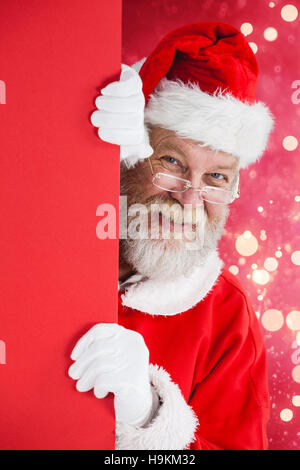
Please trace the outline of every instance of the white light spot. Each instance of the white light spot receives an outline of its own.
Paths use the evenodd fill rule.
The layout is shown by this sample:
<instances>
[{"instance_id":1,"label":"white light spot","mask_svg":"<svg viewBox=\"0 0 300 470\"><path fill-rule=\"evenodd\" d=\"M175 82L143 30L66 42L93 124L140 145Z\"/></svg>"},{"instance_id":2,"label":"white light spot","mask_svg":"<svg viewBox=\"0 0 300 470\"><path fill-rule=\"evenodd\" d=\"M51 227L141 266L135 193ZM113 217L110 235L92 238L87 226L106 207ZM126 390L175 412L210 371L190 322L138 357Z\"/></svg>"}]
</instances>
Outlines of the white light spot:
<instances>
[{"instance_id":1,"label":"white light spot","mask_svg":"<svg viewBox=\"0 0 300 470\"><path fill-rule=\"evenodd\" d=\"M254 54L256 54L258 49L257 45L255 44L257 43L251 42L248 43L252 50Z\"/></svg>"},{"instance_id":2,"label":"white light spot","mask_svg":"<svg viewBox=\"0 0 300 470\"><path fill-rule=\"evenodd\" d=\"M252 280L256 283L262 285L264 285L268 283L270 279L270 277L269 273L265 270L254 270L252 274Z\"/></svg>"},{"instance_id":3,"label":"white light spot","mask_svg":"<svg viewBox=\"0 0 300 470\"><path fill-rule=\"evenodd\" d=\"M283 20L288 22L292 22L296 20L298 16L298 8L291 4L286 4L281 10L281 16Z\"/></svg>"},{"instance_id":4,"label":"white light spot","mask_svg":"<svg viewBox=\"0 0 300 470\"><path fill-rule=\"evenodd\" d=\"M294 397L293 395L292 401L293 405L297 407L299 407L300 405L300 395L295 395Z\"/></svg>"},{"instance_id":5,"label":"white light spot","mask_svg":"<svg viewBox=\"0 0 300 470\"><path fill-rule=\"evenodd\" d=\"M293 330L295 331L300 330L300 311L295 310L290 312L289 312L286 318L286 323L289 329Z\"/></svg>"},{"instance_id":6,"label":"white light spot","mask_svg":"<svg viewBox=\"0 0 300 470\"><path fill-rule=\"evenodd\" d=\"M231 265L229 268L229 270L232 274L237 275L239 271L239 268L235 265Z\"/></svg>"},{"instance_id":7,"label":"white light spot","mask_svg":"<svg viewBox=\"0 0 300 470\"><path fill-rule=\"evenodd\" d=\"M293 151L297 148L298 144L298 141L296 137L292 136L287 136L283 139L282 144L285 150L289 151Z\"/></svg>"},{"instance_id":8,"label":"white light spot","mask_svg":"<svg viewBox=\"0 0 300 470\"><path fill-rule=\"evenodd\" d=\"M264 328L269 331L277 331L283 326L284 322L284 318L282 312L276 309L270 309L266 311L265 311L262 317L261 321Z\"/></svg>"},{"instance_id":9,"label":"white light spot","mask_svg":"<svg viewBox=\"0 0 300 470\"><path fill-rule=\"evenodd\" d=\"M278 266L278 260L277 262L276 258L270 257L266 259L264 263L264 266L267 271L272 272L276 270Z\"/></svg>"},{"instance_id":10,"label":"white light spot","mask_svg":"<svg viewBox=\"0 0 300 470\"><path fill-rule=\"evenodd\" d=\"M243 234L237 237L235 245L236 249L240 255L245 256L250 256L254 254L257 251L258 247L258 242L255 236L249 231L245 231Z\"/></svg>"},{"instance_id":11,"label":"white light spot","mask_svg":"<svg viewBox=\"0 0 300 470\"><path fill-rule=\"evenodd\" d=\"M278 33L276 29L272 27L267 27L269 28L266 28L263 34L265 39L268 41L273 41L277 39L278 35Z\"/></svg>"},{"instance_id":12,"label":"white light spot","mask_svg":"<svg viewBox=\"0 0 300 470\"><path fill-rule=\"evenodd\" d=\"M253 27L251 23L247 23L247 22L242 24L240 29L244 36L246 36L252 33L253 31Z\"/></svg>"},{"instance_id":13,"label":"white light spot","mask_svg":"<svg viewBox=\"0 0 300 470\"><path fill-rule=\"evenodd\" d=\"M300 265L300 251L297 250L292 253L291 258L292 263L296 265Z\"/></svg>"},{"instance_id":14,"label":"white light spot","mask_svg":"<svg viewBox=\"0 0 300 470\"><path fill-rule=\"evenodd\" d=\"M293 417L293 413L292 410L285 408L287 409L283 409L280 413L280 416L281 420L286 422L291 421Z\"/></svg>"}]
</instances>

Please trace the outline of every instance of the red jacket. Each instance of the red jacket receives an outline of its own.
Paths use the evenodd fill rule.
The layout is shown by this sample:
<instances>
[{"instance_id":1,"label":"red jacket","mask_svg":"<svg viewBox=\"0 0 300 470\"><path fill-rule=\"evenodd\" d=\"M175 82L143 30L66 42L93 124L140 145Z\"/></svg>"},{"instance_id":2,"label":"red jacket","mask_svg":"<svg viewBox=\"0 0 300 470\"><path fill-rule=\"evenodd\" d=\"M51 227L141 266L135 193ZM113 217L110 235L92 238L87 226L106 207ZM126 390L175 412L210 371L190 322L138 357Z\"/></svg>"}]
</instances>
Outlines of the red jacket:
<instances>
[{"instance_id":1,"label":"red jacket","mask_svg":"<svg viewBox=\"0 0 300 470\"><path fill-rule=\"evenodd\" d=\"M168 284L160 283L161 295L159 300L158 283L153 284L141 281L119 292L119 322L122 326L137 331L143 336L150 353L150 379L161 400L161 405L152 422L143 429L118 424L116 430L117 440L116 449L187 449L196 450L219 449L267 449L266 425L268 418L269 401L267 384L265 348L258 321L245 291L235 276L222 267L222 263L214 253L214 270L210 265L201 269L195 278L202 288L201 276L210 281L200 293L197 302L193 296L196 289L189 289L194 280L176 281L173 292ZM180 291L186 291L184 295L188 306L191 296L193 305L185 310L181 307L177 313L164 311L168 296L170 304L182 303L182 297L175 299ZM163 305L162 312L151 312L148 296ZM140 305L144 295L146 307L142 311L127 305Z\"/></svg>"}]
</instances>

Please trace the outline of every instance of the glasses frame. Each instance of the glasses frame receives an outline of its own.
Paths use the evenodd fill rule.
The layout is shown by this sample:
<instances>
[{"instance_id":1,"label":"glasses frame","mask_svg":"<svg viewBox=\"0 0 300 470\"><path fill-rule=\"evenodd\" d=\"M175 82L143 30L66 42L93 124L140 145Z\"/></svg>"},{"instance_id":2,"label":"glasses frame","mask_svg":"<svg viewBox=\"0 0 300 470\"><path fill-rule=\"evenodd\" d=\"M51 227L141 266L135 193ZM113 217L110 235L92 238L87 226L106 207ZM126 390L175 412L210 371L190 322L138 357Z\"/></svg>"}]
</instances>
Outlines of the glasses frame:
<instances>
[{"instance_id":1,"label":"glasses frame","mask_svg":"<svg viewBox=\"0 0 300 470\"><path fill-rule=\"evenodd\" d=\"M151 157L147 157L150 165L151 172L153 176L152 180L152 184L160 189L170 192L177 192L182 193L190 189L197 191L202 193L206 188L220 191L225 192L233 192L222 188L218 188L213 186L205 186L202 188L196 188L192 186L191 181L175 176L171 174L162 172L154 173L151 161ZM186 183L186 187L184 190L180 191L169 190L159 186L154 182L154 178L159 175L163 175L182 181ZM226 203L210 201L205 199L201 193L201 195L203 200L210 203L220 205L224 205L231 204L236 199L240 197L240 180L238 175L238 189L235 194L232 195L232 200Z\"/></svg>"}]
</instances>

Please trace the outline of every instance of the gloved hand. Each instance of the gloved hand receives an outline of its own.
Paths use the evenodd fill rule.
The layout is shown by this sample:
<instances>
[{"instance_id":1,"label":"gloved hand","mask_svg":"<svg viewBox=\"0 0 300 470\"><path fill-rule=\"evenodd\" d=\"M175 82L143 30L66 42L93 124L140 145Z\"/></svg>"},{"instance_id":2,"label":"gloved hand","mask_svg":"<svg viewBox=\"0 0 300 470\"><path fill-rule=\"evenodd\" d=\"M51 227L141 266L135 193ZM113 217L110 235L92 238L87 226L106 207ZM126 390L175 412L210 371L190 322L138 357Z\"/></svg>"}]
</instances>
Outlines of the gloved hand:
<instances>
[{"instance_id":1,"label":"gloved hand","mask_svg":"<svg viewBox=\"0 0 300 470\"><path fill-rule=\"evenodd\" d=\"M143 159L152 155L153 150L149 143L149 138L147 130L144 124L144 115L145 99L142 90L142 81L137 71L123 63L120 80L111 83L101 90L102 96L97 97L95 104L98 110L93 113L91 117L91 121L94 126L99 128L98 133L99 137L103 140L110 143L116 144L121 146L120 155L121 160L126 160L127 166L134 165L139 159Z\"/></svg>"},{"instance_id":2,"label":"gloved hand","mask_svg":"<svg viewBox=\"0 0 300 470\"><path fill-rule=\"evenodd\" d=\"M76 386L77 390L81 392L89 391L94 388L94 393L97 398L104 398L110 391L116 396L114 401L116 421L137 426L142 426L146 423L153 412L153 404L155 400L154 390L151 388L149 376L149 352L143 338L139 333L125 328L115 323L100 323L91 328L77 343L70 357L75 361L69 369L69 376L77 381Z\"/></svg>"}]
</instances>

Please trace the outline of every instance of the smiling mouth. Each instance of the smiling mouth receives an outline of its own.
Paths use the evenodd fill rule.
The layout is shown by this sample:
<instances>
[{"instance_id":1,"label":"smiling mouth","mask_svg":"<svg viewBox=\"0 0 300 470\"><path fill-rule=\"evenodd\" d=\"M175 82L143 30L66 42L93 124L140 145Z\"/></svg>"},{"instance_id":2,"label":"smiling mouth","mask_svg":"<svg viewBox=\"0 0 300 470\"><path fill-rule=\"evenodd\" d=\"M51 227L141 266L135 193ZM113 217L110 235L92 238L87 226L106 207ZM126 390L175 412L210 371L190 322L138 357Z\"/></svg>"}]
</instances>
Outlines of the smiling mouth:
<instances>
[{"instance_id":1,"label":"smiling mouth","mask_svg":"<svg viewBox=\"0 0 300 470\"><path fill-rule=\"evenodd\" d=\"M188 223L177 223L170 219L168 219L162 215L161 211L159 214L159 225L165 228L175 232L183 232L183 230L191 232L196 230L196 224Z\"/></svg>"}]
</instances>

